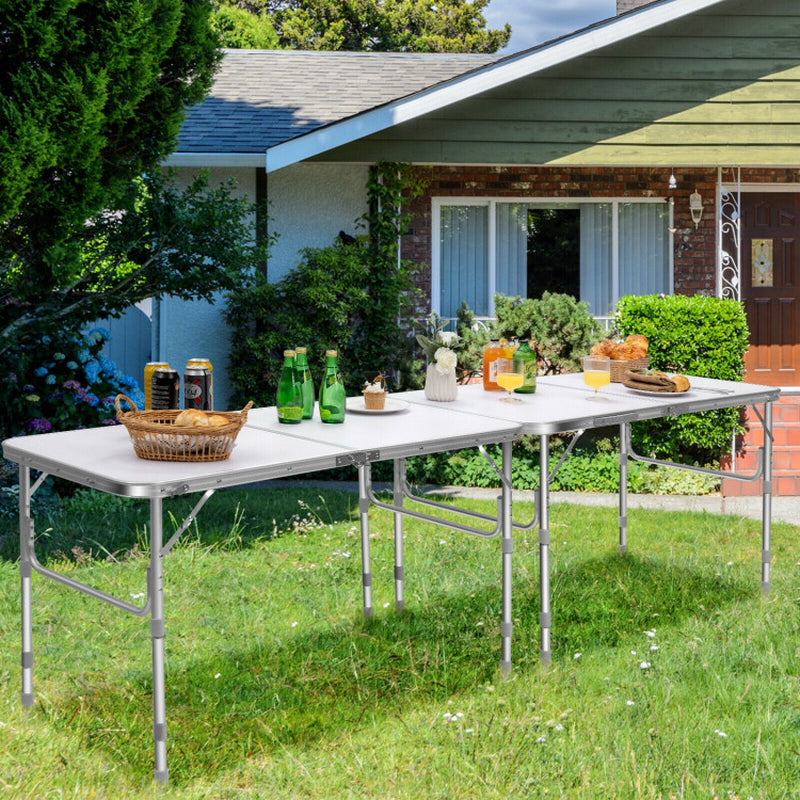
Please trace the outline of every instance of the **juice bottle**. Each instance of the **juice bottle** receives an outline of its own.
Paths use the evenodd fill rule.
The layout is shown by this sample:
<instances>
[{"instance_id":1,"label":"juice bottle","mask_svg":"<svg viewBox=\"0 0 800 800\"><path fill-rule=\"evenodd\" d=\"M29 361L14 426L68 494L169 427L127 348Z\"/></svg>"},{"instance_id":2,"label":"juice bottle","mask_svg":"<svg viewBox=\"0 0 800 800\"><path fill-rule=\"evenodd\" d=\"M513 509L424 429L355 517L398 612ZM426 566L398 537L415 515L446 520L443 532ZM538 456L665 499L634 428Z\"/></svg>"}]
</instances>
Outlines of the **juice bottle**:
<instances>
[{"instance_id":1,"label":"juice bottle","mask_svg":"<svg viewBox=\"0 0 800 800\"><path fill-rule=\"evenodd\" d=\"M494 340L485 346L483 353L483 386L484 390L491 391L500 390L501 387L497 384L496 378L497 372L497 359L505 357L505 348L501 346L500 341Z\"/></svg>"}]
</instances>

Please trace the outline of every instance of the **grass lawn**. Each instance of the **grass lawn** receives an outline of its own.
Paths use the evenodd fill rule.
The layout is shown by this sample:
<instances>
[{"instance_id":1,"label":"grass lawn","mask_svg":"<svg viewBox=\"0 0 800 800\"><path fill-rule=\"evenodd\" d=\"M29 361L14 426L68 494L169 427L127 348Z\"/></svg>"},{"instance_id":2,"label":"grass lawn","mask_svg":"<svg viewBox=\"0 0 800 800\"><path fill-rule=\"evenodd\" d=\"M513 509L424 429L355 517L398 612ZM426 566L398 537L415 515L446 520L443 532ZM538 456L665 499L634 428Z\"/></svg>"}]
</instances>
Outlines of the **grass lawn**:
<instances>
[{"instance_id":1,"label":"grass lawn","mask_svg":"<svg viewBox=\"0 0 800 800\"><path fill-rule=\"evenodd\" d=\"M0 798L214 798L725 798L800 798L800 527L773 524L773 590L768 597L760 592L760 522L709 514L629 510L629 554L617 554L616 509L554 505L551 516L553 664L545 670L538 662L538 534L515 533L513 670L509 679L500 678L500 544L411 520L405 522L406 612L394 611L392 517L371 509L374 620L362 620L357 497L342 491L268 490L218 492L165 562L166 656L169 788L153 785L149 620L134 617L34 575L34 709L25 713L20 705L19 578L14 556L16 520L0 520ZM125 599L145 592L147 503L84 494L75 499L68 513L37 519L40 559ZM185 497L167 502L177 524L192 505ZM493 513L495 502L463 501L463 505ZM529 519L533 507L518 503L516 517Z\"/></svg>"}]
</instances>

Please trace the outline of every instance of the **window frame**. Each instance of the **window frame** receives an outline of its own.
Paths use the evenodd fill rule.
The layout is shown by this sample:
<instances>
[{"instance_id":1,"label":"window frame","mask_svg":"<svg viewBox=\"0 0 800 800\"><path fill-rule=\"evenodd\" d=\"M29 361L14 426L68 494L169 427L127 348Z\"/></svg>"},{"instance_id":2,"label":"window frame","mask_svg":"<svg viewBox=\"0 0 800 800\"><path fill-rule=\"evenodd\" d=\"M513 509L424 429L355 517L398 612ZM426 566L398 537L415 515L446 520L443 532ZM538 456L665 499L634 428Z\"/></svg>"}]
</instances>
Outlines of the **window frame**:
<instances>
[{"instance_id":1,"label":"window frame","mask_svg":"<svg viewBox=\"0 0 800 800\"><path fill-rule=\"evenodd\" d=\"M497 282L497 204L523 204L533 208L577 208L585 204L604 204L612 206L612 253L611 264L612 306L619 300L619 206L643 203L652 204L667 203L669 207L669 216L667 232L669 237L668 258L668 295L674 292L674 200L663 196L651 197L599 197L587 196L563 198L518 196L505 197L443 196L433 196L431 200L431 310L437 314L441 313L441 210L443 206L480 206L488 208L487 265L488 308L490 318L495 315L494 298Z\"/></svg>"}]
</instances>

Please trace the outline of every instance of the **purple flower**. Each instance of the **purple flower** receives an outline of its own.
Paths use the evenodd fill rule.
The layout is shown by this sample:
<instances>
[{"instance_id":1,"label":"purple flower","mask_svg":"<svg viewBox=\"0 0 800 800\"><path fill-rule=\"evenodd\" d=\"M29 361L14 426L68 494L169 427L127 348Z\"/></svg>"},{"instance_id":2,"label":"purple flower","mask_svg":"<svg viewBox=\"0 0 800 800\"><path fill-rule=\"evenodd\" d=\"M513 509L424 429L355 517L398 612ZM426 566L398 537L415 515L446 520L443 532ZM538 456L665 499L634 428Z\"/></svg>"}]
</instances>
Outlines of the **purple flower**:
<instances>
[{"instance_id":1,"label":"purple flower","mask_svg":"<svg viewBox=\"0 0 800 800\"><path fill-rule=\"evenodd\" d=\"M45 433L51 430L52 426L48 420L41 418L34 418L28 423L28 427L35 433Z\"/></svg>"},{"instance_id":2,"label":"purple flower","mask_svg":"<svg viewBox=\"0 0 800 800\"><path fill-rule=\"evenodd\" d=\"M63 388L68 391L77 391L81 389L81 385L79 381L72 379L70 379L65 381L62 385Z\"/></svg>"},{"instance_id":3,"label":"purple flower","mask_svg":"<svg viewBox=\"0 0 800 800\"><path fill-rule=\"evenodd\" d=\"M82 398L92 407L96 407L99 403L99 398L95 395L90 393L86 393Z\"/></svg>"},{"instance_id":4,"label":"purple flower","mask_svg":"<svg viewBox=\"0 0 800 800\"><path fill-rule=\"evenodd\" d=\"M18 378L17 374L13 372L9 372L6 378L6 381L10 383L16 383L18 379Z\"/></svg>"},{"instance_id":5,"label":"purple flower","mask_svg":"<svg viewBox=\"0 0 800 800\"><path fill-rule=\"evenodd\" d=\"M107 417L100 421L101 426L102 425L115 425L119 424L117 420L113 417Z\"/></svg>"},{"instance_id":6,"label":"purple flower","mask_svg":"<svg viewBox=\"0 0 800 800\"><path fill-rule=\"evenodd\" d=\"M34 386L30 384L25 384L22 389L23 393L30 393L34 391Z\"/></svg>"}]
</instances>

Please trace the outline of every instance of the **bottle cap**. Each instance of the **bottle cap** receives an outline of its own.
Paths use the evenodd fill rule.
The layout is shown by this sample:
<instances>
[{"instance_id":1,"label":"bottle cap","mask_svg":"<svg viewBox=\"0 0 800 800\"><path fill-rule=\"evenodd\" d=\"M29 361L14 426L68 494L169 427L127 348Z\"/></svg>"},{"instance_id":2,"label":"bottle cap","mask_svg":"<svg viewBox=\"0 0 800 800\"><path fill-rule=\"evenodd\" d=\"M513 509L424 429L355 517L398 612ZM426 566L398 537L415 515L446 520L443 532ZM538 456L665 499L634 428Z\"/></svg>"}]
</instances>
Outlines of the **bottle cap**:
<instances>
[{"instance_id":1,"label":"bottle cap","mask_svg":"<svg viewBox=\"0 0 800 800\"><path fill-rule=\"evenodd\" d=\"M297 347L295 350L296 354L306 354L307 352L307 348L305 347Z\"/></svg>"},{"instance_id":2,"label":"bottle cap","mask_svg":"<svg viewBox=\"0 0 800 800\"><path fill-rule=\"evenodd\" d=\"M334 349L330 349L332 350L326 350L326 357L330 358L331 357L337 357L338 355L338 351Z\"/></svg>"},{"instance_id":3,"label":"bottle cap","mask_svg":"<svg viewBox=\"0 0 800 800\"><path fill-rule=\"evenodd\" d=\"M283 354L284 358L293 357L295 356L295 351L293 350L287 349L289 350L284 350Z\"/></svg>"}]
</instances>

